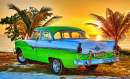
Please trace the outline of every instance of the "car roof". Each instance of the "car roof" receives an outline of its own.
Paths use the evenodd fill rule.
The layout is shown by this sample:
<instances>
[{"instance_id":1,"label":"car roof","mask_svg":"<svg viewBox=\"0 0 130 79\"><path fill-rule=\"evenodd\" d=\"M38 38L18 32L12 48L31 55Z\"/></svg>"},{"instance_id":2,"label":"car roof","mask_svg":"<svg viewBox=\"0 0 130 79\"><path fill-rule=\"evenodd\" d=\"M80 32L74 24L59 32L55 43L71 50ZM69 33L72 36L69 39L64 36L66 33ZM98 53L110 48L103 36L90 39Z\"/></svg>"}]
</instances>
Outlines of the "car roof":
<instances>
[{"instance_id":1,"label":"car roof","mask_svg":"<svg viewBox=\"0 0 130 79\"><path fill-rule=\"evenodd\" d=\"M49 26L47 27L42 27L34 29L36 30L40 30L45 29L49 30L52 34L52 35L56 32L62 30L82 30L80 29L75 27L63 26Z\"/></svg>"}]
</instances>

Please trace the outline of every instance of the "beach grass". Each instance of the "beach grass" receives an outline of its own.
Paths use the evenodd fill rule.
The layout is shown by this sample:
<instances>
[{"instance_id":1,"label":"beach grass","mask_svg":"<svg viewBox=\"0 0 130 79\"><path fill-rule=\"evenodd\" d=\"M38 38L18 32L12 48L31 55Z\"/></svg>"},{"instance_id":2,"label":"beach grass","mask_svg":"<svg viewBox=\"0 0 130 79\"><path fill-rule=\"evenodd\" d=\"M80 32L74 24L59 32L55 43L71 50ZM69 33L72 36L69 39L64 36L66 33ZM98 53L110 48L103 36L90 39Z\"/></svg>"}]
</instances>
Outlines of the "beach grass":
<instances>
[{"instance_id":1,"label":"beach grass","mask_svg":"<svg viewBox=\"0 0 130 79\"><path fill-rule=\"evenodd\" d=\"M119 50L120 54L129 55L130 55L130 50L122 49Z\"/></svg>"}]
</instances>

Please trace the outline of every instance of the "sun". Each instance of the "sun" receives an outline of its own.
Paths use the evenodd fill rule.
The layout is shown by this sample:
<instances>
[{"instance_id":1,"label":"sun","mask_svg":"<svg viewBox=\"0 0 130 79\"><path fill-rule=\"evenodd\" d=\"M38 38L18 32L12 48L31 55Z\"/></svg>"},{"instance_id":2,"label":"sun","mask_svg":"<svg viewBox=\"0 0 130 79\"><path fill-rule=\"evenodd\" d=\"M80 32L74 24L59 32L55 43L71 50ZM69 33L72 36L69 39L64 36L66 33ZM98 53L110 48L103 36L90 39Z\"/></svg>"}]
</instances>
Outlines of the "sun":
<instances>
[{"instance_id":1,"label":"sun","mask_svg":"<svg viewBox=\"0 0 130 79\"><path fill-rule=\"evenodd\" d=\"M97 29L98 28L102 27L100 22L98 21L94 24L98 25Z\"/></svg>"},{"instance_id":2,"label":"sun","mask_svg":"<svg viewBox=\"0 0 130 79\"><path fill-rule=\"evenodd\" d=\"M101 38L102 40L101 35L97 35L97 39L95 40L101 40Z\"/></svg>"}]
</instances>

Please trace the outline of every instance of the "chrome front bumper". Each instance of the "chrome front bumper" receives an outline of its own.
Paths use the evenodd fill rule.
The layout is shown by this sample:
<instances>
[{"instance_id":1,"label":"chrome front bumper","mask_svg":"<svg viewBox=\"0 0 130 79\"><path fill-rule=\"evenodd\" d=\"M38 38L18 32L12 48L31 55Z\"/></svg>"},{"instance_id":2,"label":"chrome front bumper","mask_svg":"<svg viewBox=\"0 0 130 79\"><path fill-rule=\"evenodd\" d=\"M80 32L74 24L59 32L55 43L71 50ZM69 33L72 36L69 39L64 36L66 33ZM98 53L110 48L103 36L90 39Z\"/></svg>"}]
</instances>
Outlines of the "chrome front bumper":
<instances>
[{"instance_id":1,"label":"chrome front bumper","mask_svg":"<svg viewBox=\"0 0 130 79\"><path fill-rule=\"evenodd\" d=\"M106 58L106 59L94 59L94 60L91 60L91 64L89 63L90 62L89 60L85 60L83 61L83 60L79 60L79 61L78 60L74 60L74 64L79 66L84 66L84 65L94 65L94 64L112 63L112 62L118 62L119 60L118 60L118 57L115 57L115 61L114 61L114 58ZM78 62L77 62L78 61Z\"/></svg>"}]
</instances>

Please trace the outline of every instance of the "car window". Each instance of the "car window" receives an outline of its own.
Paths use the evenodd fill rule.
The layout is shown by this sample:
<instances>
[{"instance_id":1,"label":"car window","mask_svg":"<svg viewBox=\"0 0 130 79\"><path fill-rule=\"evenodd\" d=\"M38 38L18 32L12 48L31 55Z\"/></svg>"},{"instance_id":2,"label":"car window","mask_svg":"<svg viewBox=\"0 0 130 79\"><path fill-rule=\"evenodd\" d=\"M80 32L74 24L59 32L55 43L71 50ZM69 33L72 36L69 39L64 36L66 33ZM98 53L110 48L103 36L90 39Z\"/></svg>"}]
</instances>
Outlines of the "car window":
<instances>
[{"instance_id":1,"label":"car window","mask_svg":"<svg viewBox=\"0 0 130 79\"><path fill-rule=\"evenodd\" d=\"M83 38L83 37L80 33L76 32L72 32L72 34L71 32L72 38Z\"/></svg>"},{"instance_id":2,"label":"car window","mask_svg":"<svg viewBox=\"0 0 130 79\"><path fill-rule=\"evenodd\" d=\"M63 32L62 35L63 38L70 38L69 32Z\"/></svg>"},{"instance_id":3,"label":"car window","mask_svg":"<svg viewBox=\"0 0 130 79\"><path fill-rule=\"evenodd\" d=\"M60 32L58 32L54 34L54 39L61 39L61 37Z\"/></svg>"},{"instance_id":4,"label":"car window","mask_svg":"<svg viewBox=\"0 0 130 79\"><path fill-rule=\"evenodd\" d=\"M38 40L39 38L40 32L38 31L34 31L33 37L30 39L34 40Z\"/></svg>"},{"instance_id":5,"label":"car window","mask_svg":"<svg viewBox=\"0 0 130 79\"><path fill-rule=\"evenodd\" d=\"M46 31L42 31L41 38L41 40L51 40L51 36L50 32Z\"/></svg>"},{"instance_id":6,"label":"car window","mask_svg":"<svg viewBox=\"0 0 130 79\"><path fill-rule=\"evenodd\" d=\"M65 39L78 38L83 38L87 39L86 35L85 37L85 33L86 32L82 31L77 30L79 31L73 30L62 30L64 31L59 31L54 34L54 40L61 39Z\"/></svg>"}]
</instances>

